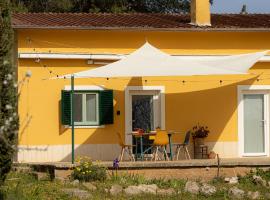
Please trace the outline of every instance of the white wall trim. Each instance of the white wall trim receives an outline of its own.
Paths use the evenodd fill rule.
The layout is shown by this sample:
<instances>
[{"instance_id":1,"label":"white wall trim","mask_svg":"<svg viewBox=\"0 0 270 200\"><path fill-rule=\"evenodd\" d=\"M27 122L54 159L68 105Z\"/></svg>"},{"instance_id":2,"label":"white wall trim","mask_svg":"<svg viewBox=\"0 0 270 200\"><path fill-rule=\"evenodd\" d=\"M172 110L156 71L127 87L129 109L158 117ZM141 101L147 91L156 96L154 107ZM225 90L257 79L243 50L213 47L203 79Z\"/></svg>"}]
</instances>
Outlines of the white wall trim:
<instances>
[{"instance_id":1,"label":"white wall trim","mask_svg":"<svg viewBox=\"0 0 270 200\"><path fill-rule=\"evenodd\" d=\"M85 59L107 60L118 60L123 58L127 56L120 54L86 54L68 53L19 53L18 56L18 58L25 59L39 59L37 58L44 59Z\"/></svg>"},{"instance_id":2,"label":"white wall trim","mask_svg":"<svg viewBox=\"0 0 270 200\"><path fill-rule=\"evenodd\" d=\"M44 59L77 59L96 60L119 60L126 57L129 54L86 54L68 53L19 53L17 58L24 59L39 59L37 58ZM197 59L203 59L207 60L210 58L220 58L228 56L229 55L173 55L171 56L180 57L186 59L190 59L191 57L196 60ZM261 62L270 62L270 55L266 55L259 60Z\"/></svg>"},{"instance_id":3,"label":"white wall trim","mask_svg":"<svg viewBox=\"0 0 270 200\"><path fill-rule=\"evenodd\" d=\"M240 157L251 156L269 156L269 112L269 101L270 85L240 85L237 87L237 91L238 101L237 99L238 107L238 152ZM246 93L261 94L265 94L265 98L266 106L265 110L267 111L265 115L266 121L267 121L266 126L265 149L265 153L261 153L245 154L244 151L243 140L244 142L244 129L243 118L244 114L243 95Z\"/></svg>"},{"instance_id":4,"label":"white wall trim","mask_svg":"<svg viewBox=\"0 0 270 200\"><path fill-rule=\"evenodd\" d=\"M95 85L75 85L74 88L74 90L104 90L105 88L103 86ZM65 85L64 90L71 90L71 86L69 85Z\"/></svg>"},{"instance_id":5,"label":"white wall trim","mask_svg":"<svg viewBox=\"0 0 270 200\"><path fill-rule=\"evenodd\" d=\"M160 95L160 101L161 123L161 129L164 129L165 131L165 87L163 86L127 86L125 89L125 137L125 141L127 144L131 144L132 142L132 137L129 135L128 134L130 131L130 121L131 121L130 116L130 114L131 116L129 107L130 105L130 91L159 91Z\"/></svg>"},{"instance_id":6,"label":"white wall trim","mask_svg":"<svg viewBox=\"0 0 270 200\"><path fill-rule=\"evenodd\" d=\"M60 144L56 145L50 144L46 144L42 145L18 145L17 160L19 162L71 162L71 144ZM100 160L109 161L113 160L119 156L121 148L118 144L75 144L75 158L82 156L87 156L94 160Z\"/></svg>"},{"instance_id":7,"label":"white wall trim","mask_svg":"<svg viewBox=\"0 0 270 200\"><path fill-rule=\"evenodd\" d=\"M101 128L105 128L105 125L95 126L96 125L90 126L91 125L87 126L81 126L75 125L74 128L77 129L94 129ZM73 127L69 126L65 126L65 128L67 128L71 129Z\"/></svg>"}]
</instances>

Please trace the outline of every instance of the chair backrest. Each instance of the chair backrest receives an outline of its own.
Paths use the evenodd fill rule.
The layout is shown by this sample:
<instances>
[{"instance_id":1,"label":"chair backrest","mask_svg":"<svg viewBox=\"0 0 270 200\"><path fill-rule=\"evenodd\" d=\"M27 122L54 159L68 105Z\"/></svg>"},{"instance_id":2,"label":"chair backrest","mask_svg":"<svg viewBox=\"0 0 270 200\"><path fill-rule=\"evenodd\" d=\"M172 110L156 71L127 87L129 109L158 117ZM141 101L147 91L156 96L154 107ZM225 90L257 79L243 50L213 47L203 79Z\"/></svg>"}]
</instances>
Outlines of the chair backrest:
<instances>
[{"instance_id":1,"label":"chair backrest","mask_svg":"<svg viewBox=\"0 0 270 200\"><path fill-rule=\"evenodd\" d=\"M154 145L161 145L159 146L167 145L169 142L168 134L167 131L161 130L157 130L157 131L154 141Z\"/></svg>"},{"instance_id":2,"label":"chair backrest","mask_svg":"<svg viewBox=\"0 0 270 200\"><path fill-rule=\"evenodd\" d=\"M188 131L185 136L184 143L186 145L188 145L190 140L190 135L191 135L190 131Z\"/></svg>"},{"instance_id":3,"label":"chair backrest","mask_svg":"<svg viewBox=\"0 0 270 200\"><path fill-rule=\"evenodd\" d=\"M118 137L118 142L121 147L125 146L124 140L123 139L120 133L118 132L116 132Z\"/></svg>"}]
</instances>

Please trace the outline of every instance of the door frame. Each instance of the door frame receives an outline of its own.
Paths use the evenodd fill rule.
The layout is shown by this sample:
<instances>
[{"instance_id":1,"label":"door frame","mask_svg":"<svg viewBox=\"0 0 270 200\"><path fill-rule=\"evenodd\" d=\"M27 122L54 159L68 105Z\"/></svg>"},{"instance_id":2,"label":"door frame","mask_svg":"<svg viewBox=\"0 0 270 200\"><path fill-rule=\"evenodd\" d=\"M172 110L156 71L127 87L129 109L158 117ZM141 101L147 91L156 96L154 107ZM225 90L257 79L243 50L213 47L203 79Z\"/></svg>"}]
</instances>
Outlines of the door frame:
<instances>
[{"instance_id":1,"label":"door frame","mask_svg":"<svg viewBox=\"0 0 270 200\"><path fill-rule=\"evenodd\" d=\"M163 86L127 86L125 89L125 140L126 144L132 144L132 137L130 134L132 131L132 95L142 95L149 94L154 95L154 100L158 98L159 98L160 102L159 108L161 129L165 130L165 87ZM158 122L154 119L154 124ZM159 105L154 105L154 107L158 106Z\"/></svg>"},{"instance_id":2,"label":"door frame","mask_svg":"<svg viewBox=\"0 0 270 200\"><path fill-rule=\"evenodd\" d=\"M238 86L238 141L239 155L240 157L265 156L269 156L269 107L269 103L270 85L242 85ZM264 109L265 127L265 152L261 153L244 153L244 104L243 99L244 101L244 94L263 94L264 96Z\"/></svg>"}]
</instances>

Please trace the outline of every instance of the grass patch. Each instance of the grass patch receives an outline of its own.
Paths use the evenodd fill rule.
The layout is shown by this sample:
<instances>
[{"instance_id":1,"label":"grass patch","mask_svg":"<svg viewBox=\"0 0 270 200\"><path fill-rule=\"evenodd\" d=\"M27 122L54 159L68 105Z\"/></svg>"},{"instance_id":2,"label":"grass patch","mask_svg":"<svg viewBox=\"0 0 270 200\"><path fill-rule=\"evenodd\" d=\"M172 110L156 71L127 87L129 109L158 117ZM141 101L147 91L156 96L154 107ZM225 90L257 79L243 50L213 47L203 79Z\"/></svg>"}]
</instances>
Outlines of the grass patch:
<instances>
[{"instance_id":1,"label":"grass patch","mask_svg":"<svg viewBox=\"0 0 270 200\"><path fill-rule=\"evenodd\" d=\"M207 183L216 186L217 192L211 197L204 196L200 194L194 195L184 192L186 180L176 179L172 179L168 180L164 179L154 179L150 180L141 175L122 173L117 176L108 176L106 180L92 182L98 189L94 191L88 191L92 194L90 199L98 200L103 199L118 199L116 200L132 199L136 200L145 199L151 200L152 199L188 199L192 200L199 199L216 200L234 199L229 197L228 190L234 186L224 182L224 178L215 178ZM39 181L31 174L15 172L11 172L8 176L4 186L1 189L3 196L0 198L10 200L62 200L77 199L74 197L70 197L61 190L67 188L77 188L86 190L82 183L74 186L71 182L51 181L50 179ZM125 188L131 185L148 184L155 184L160 188L166 189L168 188L172 188L177 192L171 196L161 196L148 194L144 194L137 196L126 196L124 193L117 196L112 196L105 191L110 189L113 184L121 185ZM239 178L239 182L236 186L241 189L245 190L246 194L249 191L259 191L262 197L270 190L266 187L254 184L252 176L256 175L260 176L269 182L270 177L270 172L258 169L248 173L248 174Z\"/></svg>"},{"instance_id":2,"label":"grass patch","mask_svg":"<svg viewBox=\"0 0 270 200\"><path fill-rule=\"evenodd\" d=\"M14 199L23 200L35 200L40 199L40 200L44 199L49 200L56 200L60 199L64 200L69 199L68 196L61 191L60 183L56 181L50 182L52 181L38 181L30 174L11 172L8 176L4 186L3 187L1 191L2 191L2 198L9 200L16 200Z\"/></svg>"}]
</instances>

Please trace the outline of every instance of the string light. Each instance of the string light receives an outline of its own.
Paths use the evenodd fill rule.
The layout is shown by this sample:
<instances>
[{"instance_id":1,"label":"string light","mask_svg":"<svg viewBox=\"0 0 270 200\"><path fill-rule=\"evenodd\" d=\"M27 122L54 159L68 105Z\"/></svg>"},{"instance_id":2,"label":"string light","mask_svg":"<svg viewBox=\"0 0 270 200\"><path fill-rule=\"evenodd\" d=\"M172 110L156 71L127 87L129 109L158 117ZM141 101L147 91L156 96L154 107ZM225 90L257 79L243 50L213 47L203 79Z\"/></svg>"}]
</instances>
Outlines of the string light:
<instances>
[{"instance_id":1,"label":"string light","mask_svg":"<svg viewBox=\"0 0 270 200\"><path fill-rule=\"evenodd\" d=\"M219 84L223 84L225 82L232 82L243 81L247 80L246 78L244 79L231 79L213 80L183 80L181 81L183 85L187 83L200 83L217 82L218 80ZM27 42L30 46L31 45L36 42L34 41L40 42L57 45L59 46L72 47L77 48L77 46L69 45L61 43L53 42L42 40L34 39L34 40L29 37L26 37ZM59 77L60 76L56 73L49 67L45 64L42 63L42 61L40 57L36 58L35 62L38 63L50 73L48 74L51 74L57 77ZM161 82L159 81L168 82L179 82L178 80L168 79L157 79L149 81L152 82ZM133 78L123 78L121 77L109 78L107 76L106 80L109 81L110 79L123 80L127 80L129 81ZM257 83L258 82L262 80L269 80L270 78L270 77L268 78L256 78ZM264 75L270 75L270 74L266 74L260 73L262 74L257 74L251 73L251 75L259 76ZM147 83L148 83L149 80L146 80L145 78L144 82ZM36 51L35 47L34 49L33 47L33 51ZM49 53L51 53L51 50L49 50ZM65 79L68 77L62 77Z\"/></svg>"}]
</instances>

